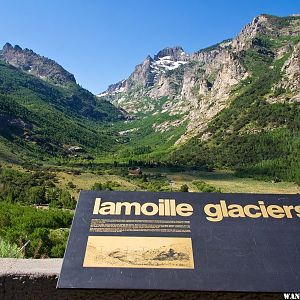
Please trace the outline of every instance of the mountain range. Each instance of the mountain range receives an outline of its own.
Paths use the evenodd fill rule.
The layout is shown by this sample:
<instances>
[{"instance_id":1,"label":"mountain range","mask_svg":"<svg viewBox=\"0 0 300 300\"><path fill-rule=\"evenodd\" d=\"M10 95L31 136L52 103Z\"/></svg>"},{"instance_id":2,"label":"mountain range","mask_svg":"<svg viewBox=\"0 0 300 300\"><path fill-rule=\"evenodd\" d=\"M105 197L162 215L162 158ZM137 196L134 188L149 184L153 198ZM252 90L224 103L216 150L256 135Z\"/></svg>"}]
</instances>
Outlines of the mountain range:
<instances>
[{"instance_id":1,"label":"mountain range","mask_svg":"<svg viewBox=\"0 0 300 300\"><path fill-rule=\"evenodd\" d=\"M14 159L8 150L17 147L24 154L47 159L58 156L70 157L70 148L76 146L94 157L104 156L115 160L126 161L131 160L159 162L172 165L179 165L208 168L230 168L245 174L276 177L300 182L300 151L300 15L281 17L263 14L258 16L243 28L237 36L191 54L186 53L181 46L164 48L153 56L147 56L143 62L137 65L129 77L110 86L96 96L76 84L75 77L54 61L39 55L31 50L6 44L0 52L0 154L3 159Z\"/></svg>"},{"instance_id":2,"label":"mountain range","mask_svg":"<svg viewBox=\"0 0 300 300\"><path fill-rule=\"evenodd\" d=\"M179 143L194 135L207 133L203 136L204 140L208 133L205 131L209 122L234 99L234 95L242 84L246 85L256 75L252 65L255 63L256 55L272 70L275 66L276 62L281 64L279 70L282 78L272 85L270 92L281 89L289 90L288 103L300 102L299 79L299 55L300 18L296 16L282 18L266 15L259 15L250 24L246 25L236 37L188 55L184 51L182 47L166 48L158 52L154 57L148 56L141 64L137 65L129 78L109 86L107 90L99 94L99 98L106 98L117 106L122 108L133 115L164 112L173 116L176 112L179 116L175 122L156 125L156 131L168 130L187 121L187 131L178 141ZM268 102L284 102L285 97L283 91L280 97L268 95ZM159 106L155 105L162 97L166 97Z\"/></svg>"}]
</instances>

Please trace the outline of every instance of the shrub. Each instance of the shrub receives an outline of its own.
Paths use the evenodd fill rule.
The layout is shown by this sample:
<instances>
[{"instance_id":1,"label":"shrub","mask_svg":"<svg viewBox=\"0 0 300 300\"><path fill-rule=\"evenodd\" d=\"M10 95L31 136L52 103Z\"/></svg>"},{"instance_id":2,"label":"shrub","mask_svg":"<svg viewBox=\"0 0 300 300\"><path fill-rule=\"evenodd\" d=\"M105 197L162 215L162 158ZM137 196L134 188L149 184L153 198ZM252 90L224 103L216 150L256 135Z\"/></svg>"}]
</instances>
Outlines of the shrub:
<instances>
[{"instance_id":1,"label":"shrub","mask_svg":"<svg viewBox=\"0 0 300 300\"><path fill-rule=\"evenodd\" d=\"M52 248L59 244L65 245L68 233L61 229L70 227L73 215L71 212L54 209L45 210L21 205L2 202L0 202L0 220L5 219L5 222L2 222L3 226L0 227L0 236L6 241L11 244L16 244L21 248L26 242L30 241L24 249L24 257L31 257L40 258L45 257L51 257L53 253L58 253L57 249L52 251ZM52 233L53 230L62 230L61 234L58 232ZM6 220L7 215L9 215L11 219Z\"/></svg>"},{"instance_id":2,"label":"shrub","mask_svg":"<svg viewBox=\"0 0 300 300\"><path fill-rule=\"evenodd\" d=\"M22 254L20 250L16 244L10 244L9 242L5 241L2 239L0 239L0 257L3 258L21 258L22 256Z\"/></svg>"},{"instance_id":3,"label":"shrub","mask_svg":"<svg viewBox=\"0 0 300 300\"><path fill-rule=\"evenodd\" d=\"M188 192L189 190L189 188L187 184L183 184L180 188L180 192Z\"/></svg>"},{"instance_id":4,"label":"shrub","mask_svg":"<svg viewBox=\"0 0 300 300\"><path fill-rule=\"evenodd\" d=\"M216 192L221 192L221 189L215 187L211 185L210 185L203 181L193 181L193 183L197 188L199 191L204 192L209 192L207 193Z\"/></svg>"}]
</instances>

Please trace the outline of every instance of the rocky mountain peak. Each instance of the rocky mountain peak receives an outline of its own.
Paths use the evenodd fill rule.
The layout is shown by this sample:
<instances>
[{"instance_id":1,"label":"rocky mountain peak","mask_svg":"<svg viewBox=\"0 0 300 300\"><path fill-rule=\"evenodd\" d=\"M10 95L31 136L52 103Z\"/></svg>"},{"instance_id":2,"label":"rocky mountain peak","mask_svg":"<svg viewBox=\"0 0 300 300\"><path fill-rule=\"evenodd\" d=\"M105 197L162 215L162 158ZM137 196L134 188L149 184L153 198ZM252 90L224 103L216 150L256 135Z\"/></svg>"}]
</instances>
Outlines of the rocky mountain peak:
<instances>
[{"instance_id":1,"label":"rocky mountain peak","mask_svg":"<svg viewBox=\"0 0 300 300\"><path fill-rule=\"evenodd\" d=\"M261 14L253 19L250 23L245 26L232 42L232 47L235 51L239 51L246 50L252 47L253 41L256 37L266 36L270 38L277 38L280 36L300 36L300 18L296 16L288 17L279 17L271 15L265 14Z\"/></svg>"},{"instance_id":2,"label":"rocky mountain peak","mask_svg":"<svg viewBox=\"0 0 300 300\"><path fill-rule=\"evenodd\" d=\"M180 46L176 46L171 48L169 47L167 47L158 52L154 57L154 60L158 60L165 57L169 57L169 59L175 61L182 60L186 60L188 56L185 53L182 47Z\"/></svg>"},{"instance_id":3,"label":"rocky mountain peak","mask_svg":"<svg viewBox=\"0 0 300 300\"><path fill-rule=\"evenodd\" d=\"M2 51L8 51L13 49L14 48L11 44L7 42L3 47Z\"/></svg>"},{"instance_id":4,"label":"rocky mountain peak","mask_svg":"<svg viewBox=\"0 0 300 300\"><path fill-rule=\"evenodd\" d=\"M115 84L110 85L107 90L99 94L98 93L98 97L108 96L109 95L113 96L119 93L126 92L131 89L136 87L143 88L149 88L154 86L161 78L168 71L175 70L180 66L186 64L190 59L189 55L184 52L183 48L179 46L173 47L167 47L159 51L153 58L149 54L142 63L136 66L133 72L128 79L119 82Z\"/></svg>"},{"instance_id":5,"label":"rocky mountain peak","mask_svg":"<svg viewBox=\"0 0 300 300\"><path fill-rule=\"evenodd\" d=\"M182 47L178 46L171 48L165 48L157 53L154 57L154 60L151 66L152 68L152 72L164 73L169 70L173 70L179 67L179 66L187 63L189 59L189 55L187 55L184 51Z\"/></svg>"},{"instance_id":6,"label":"rocky mountain peak","mask_svg":"<svg viewBox=\"0 0 300 300\"><path fill-rule=\"evenodd\" d=\"M55 84L63 85L67 85L71 83L76 83L74 76L53 60L47 58L39 55L33 51L27 48L23 49L20 46L16 45L13 47L10 43L6 43L3 48L0 52L0 59L13 66L24 71L41 79L47 80Z\"/></svg>"}]
</instances>

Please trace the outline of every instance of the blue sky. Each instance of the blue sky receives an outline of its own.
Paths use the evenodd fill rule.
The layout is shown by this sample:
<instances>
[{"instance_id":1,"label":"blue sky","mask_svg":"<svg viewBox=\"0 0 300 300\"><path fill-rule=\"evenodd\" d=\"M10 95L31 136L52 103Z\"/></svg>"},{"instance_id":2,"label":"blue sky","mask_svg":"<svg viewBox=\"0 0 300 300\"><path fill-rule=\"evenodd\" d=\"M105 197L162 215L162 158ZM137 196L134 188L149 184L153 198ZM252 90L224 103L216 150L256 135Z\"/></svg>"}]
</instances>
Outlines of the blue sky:
<instances>
[{"instance_id":1,"label":"blue sky","mask_svg":"<svg viewBox=\"0 0 300 300\"><path fill-rule=\"evenodd\" d=\"M79 84L95 93L103 91L108 85L127 77L132 71L135 65L141 62L148 54L153 55L161 49L168 46L181 45L186 52L190 53L236 35L246 23L250 22L257 14L266 13L282 16L300 12L300 0L213 0L209 1L193 0L126 0L53 0L49 1L27 0L11 0L1 2L0 35L0 46L8 42L32 49L36 52L55 60L70 72L74 74Z\"/></svg>"}]
</instances>

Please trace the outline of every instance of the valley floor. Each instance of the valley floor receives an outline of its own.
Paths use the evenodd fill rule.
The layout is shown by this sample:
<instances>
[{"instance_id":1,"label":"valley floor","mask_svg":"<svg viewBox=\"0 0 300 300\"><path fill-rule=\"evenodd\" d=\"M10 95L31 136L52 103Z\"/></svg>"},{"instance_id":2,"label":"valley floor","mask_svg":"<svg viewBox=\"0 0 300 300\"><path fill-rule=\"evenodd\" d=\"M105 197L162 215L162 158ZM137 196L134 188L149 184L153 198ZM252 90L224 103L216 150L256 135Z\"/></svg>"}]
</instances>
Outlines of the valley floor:
<instances>
[{"instance_id":1,"label":"valley floor","mask_svg":"<svg viewBox=\"0 0 300 300\"><path fill-rule=\"evenodd\" d=\"M259 193L282 194L291 194L300 193L300 187L294 183L286 182L279 182L275 183L270 181L261 181L250 178L240 178L233 175L232 173L219 171L215 172L202 172L192 171L194 172L174 173L166 173L167 177L172 181L175 188L181 186L182 184L186 184L190 187L190 191L195 192L199 191L194 186L193 181L198 180L204 181L208 184L220 189L222 192L229 193Z\"/></svg>"},{"instance_id":2,"label":"valley floor","mask_svg":"<svg viewBox=\"0 0 300 300\"><path fill-rule=\"evenodd\" d=\"M182 185L187 185L189 189L189 192L199 192L199 190L195 184L195 182L201 181L225 193L253 193L276 194L293 194L300 193L300 186L290 182L282 182L263 181L250 178L242 178L235 176L231 171L216 171L212 172L192 171L177 172L169 169L159 168L151 168L149 169L143 169L144 173L154 175L159 174L166 179L161 189L166 190L179 191ZM147 190L147 186L142 186L136 178L131 178L127 176L113 175L106 174L100 175L88 172L78 175L70 174L66 172L58 172L57 174L61 187L67 187L67 182L72 182L77 188L68 190L75 198L80 190L88 190L96 183L103 183L101 184L113 183L115 190Z\"/></svg>"}]
</instances>

